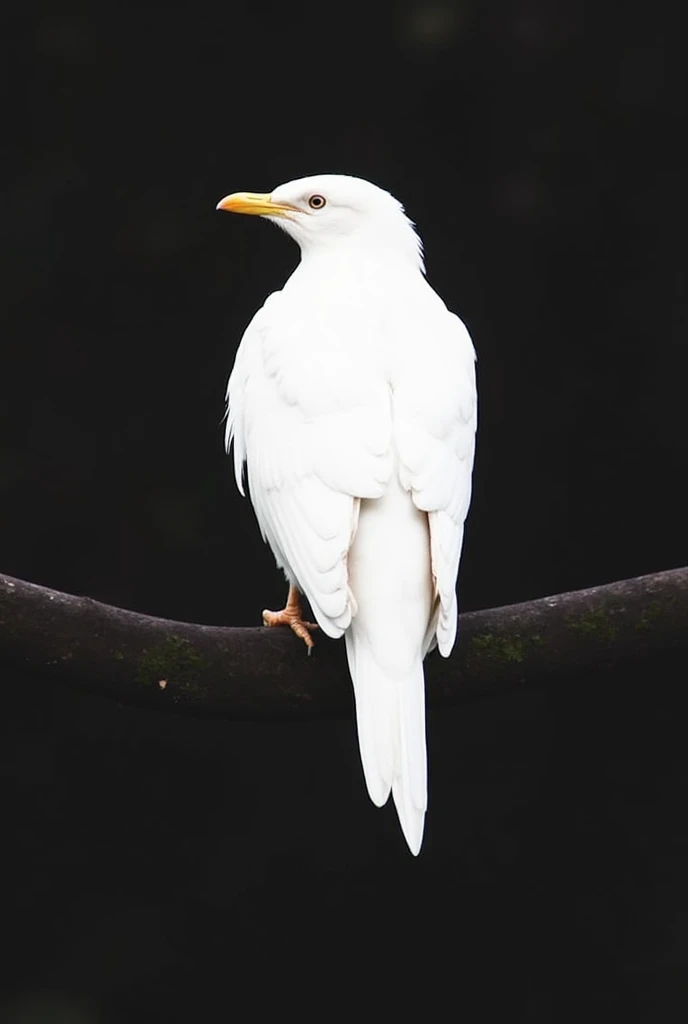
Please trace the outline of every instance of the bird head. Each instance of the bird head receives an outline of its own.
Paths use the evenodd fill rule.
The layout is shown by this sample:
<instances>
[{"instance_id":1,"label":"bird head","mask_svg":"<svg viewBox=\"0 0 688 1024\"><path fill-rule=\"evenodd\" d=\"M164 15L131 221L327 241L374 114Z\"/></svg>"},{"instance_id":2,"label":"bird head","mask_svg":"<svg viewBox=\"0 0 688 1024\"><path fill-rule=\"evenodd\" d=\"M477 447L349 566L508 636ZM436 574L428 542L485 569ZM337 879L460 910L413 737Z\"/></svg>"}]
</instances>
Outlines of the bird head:
<instances>
[{"instance_id":1,"label":"bird head","mask_svg":"<svg viewBox=\"0 0 688 1024\"><path fill-rule=\"evenodd\" d=\"M394 253L412 260L423 270L422 244L402 206L392 195L373 184L360 178L342 175L324 174L298 179L279 186L270 193L239 192L226 196L217 205L218 210L262 216L284 229L299 245L304 254L316 249L347 248L371 250L377 248L388 255Z\"/></svg>"}]
</instances>

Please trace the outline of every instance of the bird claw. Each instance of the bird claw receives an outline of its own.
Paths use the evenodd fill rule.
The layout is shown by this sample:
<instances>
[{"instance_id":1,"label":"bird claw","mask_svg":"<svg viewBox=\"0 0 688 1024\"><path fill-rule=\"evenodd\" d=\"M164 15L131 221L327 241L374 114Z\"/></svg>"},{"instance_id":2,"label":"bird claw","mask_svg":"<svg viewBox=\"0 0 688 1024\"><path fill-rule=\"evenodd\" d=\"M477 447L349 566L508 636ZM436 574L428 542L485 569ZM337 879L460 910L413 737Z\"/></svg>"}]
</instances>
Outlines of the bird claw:
<instances>
[{"instance_id":1,"label":"bird claw","mask_svg":"<svg viewBox=\"0 0 688 1024\"><path fill-rule=\"evenodd\" d=\"M306 645L310 656L314 643L310 633L318 628L317 624L303 620L300 606L295 606L288 602L286 607L280 611L276 612L266 609L262 613L263 624L267 627L289 626L292 630Z\"/></svg>"}]
</instances>

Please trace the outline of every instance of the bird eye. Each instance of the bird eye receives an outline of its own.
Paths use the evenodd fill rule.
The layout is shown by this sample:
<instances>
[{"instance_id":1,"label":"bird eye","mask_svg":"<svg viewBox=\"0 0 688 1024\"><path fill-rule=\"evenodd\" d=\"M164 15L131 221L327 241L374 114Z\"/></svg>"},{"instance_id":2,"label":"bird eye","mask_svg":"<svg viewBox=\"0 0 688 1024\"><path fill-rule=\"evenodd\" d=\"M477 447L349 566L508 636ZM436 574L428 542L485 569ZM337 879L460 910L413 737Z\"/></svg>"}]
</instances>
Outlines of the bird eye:
<instances>
[{"instance_id":1,"label":"bird eye","mask_svg":"<svg viewBox=\"0 0 688 1024\"><path fill-rule=\"evenodd\" d=\"M310 197L308 201L309 205L312 209L317 210L322 209L326 204L326 200L323 196L318 194L315 194Z\"/></svg>"}]
</instances>

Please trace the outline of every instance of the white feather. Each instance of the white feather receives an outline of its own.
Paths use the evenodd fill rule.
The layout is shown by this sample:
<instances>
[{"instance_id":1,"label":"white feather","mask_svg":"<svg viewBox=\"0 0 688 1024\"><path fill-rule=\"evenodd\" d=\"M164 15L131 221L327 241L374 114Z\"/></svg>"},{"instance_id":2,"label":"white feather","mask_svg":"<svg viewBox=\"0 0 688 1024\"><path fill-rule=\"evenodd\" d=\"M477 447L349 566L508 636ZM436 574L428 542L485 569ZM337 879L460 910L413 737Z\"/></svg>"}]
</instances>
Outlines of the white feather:
<instances>
[{"instance_id":1,"label":"white feather","mask_svg":"<svg viewBox=\"0 0 688 1024\"><path fill-rule=\"evenodd\" d=\"M427 516L416 508L409 492L403 490L395 473L382 499L362 501L358 529L349 553L349 582L358 604L358 612L346 634L347 657L355 691L360 749L368 791L374 803L382 805L392 790L402 829L413 854L420 850L427 799L423 659L425 634L432 613L433 591Z\"/></svg>"},{"instance_id":2,"label":"white feather","mask_svg":"<svg viewBox=\"0 0 688 1024\"><path fill-rule=\"evenodd\" d=\"M305 592L319 625L331 638L344 635L355 692L360 749L370 799L381 805L392 792L406 841L414 854L420 850L427 799L423 657L435 643L446 657L456 640L457 610L455 587L470 496L476 422L475 352L465 327L444 305L424 279L419 241L396 200L364 181L324 175L279 187L272 198L304 212L283 225L302 246L303 260L281 292L273 294L251 322L240 345L228 386L227 448L233 443L236 480L243 494L242 467L247 461L249 490L261 530L289 580ZM333 212L317 220L306 211L309 192L325 194Z\"/></svg>"}]
</instances>

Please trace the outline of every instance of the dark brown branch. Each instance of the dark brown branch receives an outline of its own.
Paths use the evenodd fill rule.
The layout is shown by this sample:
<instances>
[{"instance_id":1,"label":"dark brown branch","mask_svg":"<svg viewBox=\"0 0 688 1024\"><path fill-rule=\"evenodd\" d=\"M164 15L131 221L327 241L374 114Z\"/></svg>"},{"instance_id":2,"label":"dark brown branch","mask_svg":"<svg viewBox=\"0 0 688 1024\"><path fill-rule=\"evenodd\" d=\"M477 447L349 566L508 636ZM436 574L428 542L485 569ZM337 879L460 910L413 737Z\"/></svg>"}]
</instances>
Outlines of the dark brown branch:
<instances>
[{"instance_id":1,"label":"dark brown branch","mask_svg":"<svg viewBox=\"0 0 688 1024\"><path fill-rule=\"evenodd\" d=\"M352 703L343 645L320 636L314 656L307 658L303 644L288 630L256 628L222 628L158 619L0 575L0 664L15 664L128 702L242 718L337 714L351 710ZM607 670L632 666L637 659L673 651L688 654L688 568L682 568L520 604L464 614L460 620L458 644L450 660L431 654L426 669L429 704L450 703L463 697L530 682L549 682L593 668Z\"/></svg>"}]
</instances>

